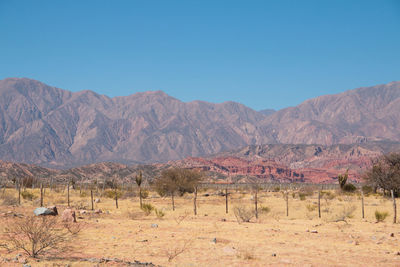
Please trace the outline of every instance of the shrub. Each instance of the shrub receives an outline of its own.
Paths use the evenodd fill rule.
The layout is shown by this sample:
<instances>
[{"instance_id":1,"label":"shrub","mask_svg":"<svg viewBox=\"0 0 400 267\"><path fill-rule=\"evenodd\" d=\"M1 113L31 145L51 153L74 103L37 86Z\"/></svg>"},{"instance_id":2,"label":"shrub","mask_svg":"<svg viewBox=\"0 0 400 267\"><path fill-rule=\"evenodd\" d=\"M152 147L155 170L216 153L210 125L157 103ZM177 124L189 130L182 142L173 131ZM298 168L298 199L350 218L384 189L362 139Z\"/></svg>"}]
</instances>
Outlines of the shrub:
<instances>
[{"instance_id":1,"label":"shrub","mask_svg":"<svg viewBox=\"0 0 400 267\"><path fill-rule=\"evenodd\" d=\"M149 191L145 190L143 190L142 189L141 194L142 199L144 199L148 198L149 194Z\"/></svg>"},{"instance_id":2,"label":"shrub","mask_svg":"<svg viewBox=\"0 0 400 267\"><path fill-rule=\"evenodd\" d=\"M103 193L105 197L113 199L115 199L116 193L117 195L118 196L116 197L121 198L122 194L122 192L121 191L109 190L105 190L107 191L103 191L105 192Z\"/></svg>"},{"instance_id":3,"label":"shrub","mask_svg":"<svg viewBox=\"0 0 400 267\"><path fill-rule=\"evenodd\" d=\"M59 252L64 248L66 248L67 236L68 232L63 229L58 227L57 219L54 217L46 217L26 216L26 217L8 221L5 231L5 237L8 242L7 249L11 251L18 250L22 250L30 256L35 258L42 254L53 252L55 253Z\"/></svg>"},{"instance_id":4,"label":"shrub","mask_svg":"<svg viewBox=\"0 0 400 267\"><path fill-rule=\"evenodd\" d=\"M32 201L33 200L39 198L36 196L31 192L27 191L23 191L22 193L21 191L21 195L23 199Z\"/></svg>"},{"instance_id":5,"label":"shrub","mask_svg":"<svg viewBox=\"0 0 400 267\"><path fill-rule=\"evenodd\" d=\"M18 203L18 199L12 194L8 193L4 193L1 197L2 201L2 205L7 206L17 205Z\"/></svg>"},{"instance_id":6,"label":"shrub","mask_svg":"<svg viewBox=\"0 0 400 267\"><path fill-rule=\"evenodd\" d=\"M146 216L150 215L153 210L155 209L154 206L149 203L143 203L141 209L146 215Z\"/></svg>"},{"instance_id":7,"label":"shrub","mask_svg":"<svg viewBox=\"0 0 400 267\"><path fill-rule=\"evenodd\" d=\"M385 212L381 212L377 210L375 212L375 217L377 222L380 222L384 221L389 214L388 212L384 211Z\"/></svg>"},{"instance_id":8,"label":"shrub","mask_svg":"<svg viewBox=\"0 0 400 267\"><path fill-rule=\"evenodd\" d=\"M240 206L235 206L233 210L238 223L245 222L250 222L250 221L255 215L254 210L248 208L242 205Z\"/></svg>"},{"instance_id":9,"label":"shrub","mask_svg":"<svg viewBox=\"0 0 400 267\"><path fill-rule=\"evenodd\" d=\"M362 192L366 195L368 195L374 192L374 191L373 187L368 185L364 185L363 187L362 185Z\"/></svg>"},{"instance_id":10,"label":"shrub","mask_svg":"<svg viewBox=\"0 0 400 267\"><path fill-rule=\"evenodd\" d=\"M312 212L316 210L317 208L317 206L316 205L308 204L307 203L306 207L309 212Z\"/></svg>"},{"instance_id":11,"label":"shrub","mask_svg":"<svg viewBox=\"0 0 400 267\"><path fill-rule=\"evenodd\" d=\"M164 217L165 215L165 214L162 210L154 209L156 215L158 219L160 219Z\"/></svg>"},{"instance_id":12,"label":"shrub","mask_svg":"<svg viewBox=\"0 0 400 267\"><path fill-rule=\"evenodd\" d=\"M298 196L299 194L299 198L302 202L303 201L306 199L306 194L304 193L299 192Z\"/></svg>"},{"instance_id":13,"label":"shrub","mask_svg":"<svg viewBox=\"0 0 400 267\"><path fill-rule=\"evenodd\" d=\"M83 198L88 196L88 193L85 191L81 191L80 193L80 197Z\"/></svg>"},{"instance_id":14,"label":"shrub","mask_svg":"<svg viewBox=\"0 0 400 267\"><path fill-rule=\"evenodd\" d=\"M335 198L335 194L330 191L321 191L320 193L322 198L324 198L326 200L331 200Z\"/></svg>"},{"instance_id":15,"label":"shrub","mask_svg":"<svg viewBox=\"0 0 400 267\"><path fill-rule=\"evenodd\" d=\"M356 186L355 186L352 184L346 183L348 184L345 184L342 188L343 191L351 193L356 191L357 190Z\"/></svg>"},{"instance_id":16,"label":"shrub","mask_svg":"<svg viewBox=\"0 0 400 267\"><path fill-rule=\"evenodd\" d=\"M260 206L259 211L260 214L265 214L269 213L271 209L267 206Z\"/></svg>"}]
</instances>

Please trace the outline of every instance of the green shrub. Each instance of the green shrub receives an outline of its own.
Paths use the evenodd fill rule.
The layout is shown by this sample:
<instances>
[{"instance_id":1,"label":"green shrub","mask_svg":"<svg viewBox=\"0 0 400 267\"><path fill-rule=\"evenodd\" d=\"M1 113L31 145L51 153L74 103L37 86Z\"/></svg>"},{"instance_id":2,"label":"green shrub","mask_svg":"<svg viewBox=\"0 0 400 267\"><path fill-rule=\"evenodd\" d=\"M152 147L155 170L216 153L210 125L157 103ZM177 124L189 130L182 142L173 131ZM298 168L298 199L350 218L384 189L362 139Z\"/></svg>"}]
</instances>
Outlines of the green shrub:
<instances>
[{"instance_id":1,"label":"green shrub","mask_svg":"<svg viewBox=\"0 0 400 267\"><path fill-rule=\"evenodd\" d=\"M356 186L355 186L352 184L347 183L347 184L344 185L342 189L342 190L346 192L351 192L349 193L354 192L357 190Z\"/></svg>"},{"instance_id":2,"label":"green shrub","mask_svg":"<svg viewBox=\"0 0 400 267\"><path fill-rule=\"evenodd\" d=\"M141 209L146 215L146 216L150 215L153 210L155 209L154 206L149 203L143 203Z\"/></svg>"},{"instance_id":3,"label":"green shrub","mask_svg":"<svg viewBox=\"0 0 400 267\"><path fill-rule=\"evenodd\" d=\"M271 209L267 206L260 206L259 211L261 214L265 214L269 213Z\"/></svg>"},{"instance_id":4,"label":"green shrub","mask_svg":"<svg viewBox=\"0 0 400 267\"><path fill-rule=\"evenodd\" d=\"M18 199L12 194L7 192L2 194L0 199L2 199L2 205L7 206L18 205Z\"/></svg>"},{"instance_id":5,"label":"green shrub","mask_svg":"<svg viewBox=\"0 0 400 267\"><path fill-rule=\"evenodd\" d=\"M105 197L115 199L116 193L117 195L117 197L120 198L122 197L122 192L120 191L115 192L115 190L105 190L103 194Z\"/></svg>"},{"instance_id":6,"label":"green shrub","mask_svg":"<svg viewBox=\"0 0 400 267\"><path fill-rule=\"evenodd\" d=\"M315 211L317 207L316 205L308 204L307 203L306 207L309 212Z\"/></svg>"},{"instance_id":7,"label":"green shrub","mask_svg":"<svg viewBox=\"0 0 400 267\"><path fill-rule=\"evenodd\" d=\"M157 217L158 218L160 219L164 217L165 215L165 213L161 210L159 210L155 208L154 210Z\"/></svg>"},{"instance_id":8,"label":"green shrub","mask_svg":"<svg viewBox=\"0 0 400 267\"><path fill-rule=\"evenodd\" d=\"M362 186L362 192L366 195L368 195L374 192L374 191L373 187L367 185L363 185L365 186Z\"/></svg>"},{"instance_id":9,"label":"green shrub","mask_svg":"<svg viewBox=\"0 0 400 267\"><path fill-rule=\"evenodd\" d=\"M80 193L80 197L83 198L88 196L88 193L85 191L81 191Z\"/></svg>"},{"instance_id":10,"label":"green shrub","mask_svg":"<svg viewBox=\"0 0 400 267\"><path fill-rule=\"evenodd\" d=\"M21 191L21 195L23 199L32 201L33 200L39 198L36 196L31 192L27 191L23 191L22 193Z\"/></svg>"},{"instance_id":11,"label":"green shrub","mask_svg":"<svg viewBox=\"0 0 400 267\"><path fill-rule=\"evenodd\" d=\"M141 194L142 199L144 199L148 198L149 194L149 191L145 190L143 190L142 189Z\"/></svg>"},{"instance_id":12,"label":"green shrub","mask_svg":"<svg viewBox=\"0 0 400 267\"><path fill-rule=\"evenodd\" d=\"M381 212L377 210L375 212L375 217L377 222L380 222L384 221L389 214L388 212L384 211L385 212Z\"/></svg>"},{"instance_id":13,"label":"green shrub","mask_svg":"<svg viewBox=\"0 0 400 267\"><path fill-rule=\"evenodd\" d=\"M327 200L331 200L335 198L335 194L330 191L321 191L320 193L322 198L323 198Z\"/></svg>"},{"instance_id":14,"label":"green shrub","mask_svg":"<svg viewBox=\"0 0 400 267\"><path fill-rule=\"evenodd\" d=\"M299 195L299 199L302 201L304 201L306 198L306 194L301 192L299 192L298 195Z\"/></svg>"}]
</instances>

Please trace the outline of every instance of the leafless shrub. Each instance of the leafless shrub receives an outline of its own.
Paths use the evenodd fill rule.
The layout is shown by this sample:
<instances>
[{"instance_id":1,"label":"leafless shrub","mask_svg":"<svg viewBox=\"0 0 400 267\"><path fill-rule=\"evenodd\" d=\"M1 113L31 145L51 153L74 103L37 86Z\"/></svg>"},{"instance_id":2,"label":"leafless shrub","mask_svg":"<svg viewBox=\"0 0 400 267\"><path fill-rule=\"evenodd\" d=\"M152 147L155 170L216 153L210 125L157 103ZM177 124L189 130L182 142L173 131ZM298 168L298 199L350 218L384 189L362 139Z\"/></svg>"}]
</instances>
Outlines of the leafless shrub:
<instances>
[{"instance_id":1,"label":"leafless shrub","mask_svg":"<svg viewBox=\"0 0 400 267\"><path fill-rule=\"evenodd\" d=\"M18 200L13 194L7 193L3 193L0 199L3 201L1 201L2 205L7 206L19 205L18 204Z\"/></svg>"},{"instance_id":2,"label":"leafless shrub","mask_svg":"<svg viewBox=\"0 0 400 267\"><path fill-rule=\"evenodd\" d=\"M83 228L83 224L78 222L64 222L64 224L63 224L66 230L67 229L69 233L73 235L77 235Z\"/></svg>"},{"instance_id":3,"label":"leafless shrub","mask_svg":"<svg viewBox=\"0 0 400 267\"><path fill-rule=\"evenodd\" d=\"M247 208L246 206L240 205L241 206L236 206L233 208L235 216L238 222L238 223L245 222L250 222L250 221L255 215L254 210Z\"/></svg>"},{"instance_id":4,"label":"leafless shrub","mask_svg":"<svg viewBox=\"0 0 400 267\"><path fill-rule=\"evenodd\" d=\"M178 225L184 220L188 217L189 213L190 212L185 211L184 214L181 215L177 217L174 217L174 219Z\"/></svg>"},{"instance_id":5,"label":"leafless shrub","mask_svg":"<svg viewBox=\"0 0 400 267\"><path fill-rule=\"evenodd\" d=\"M171 247L165 250L165 254L168 258L169 263L170 262L179 255L186 251L191 245L193 241L193 239L188 239L183 242L183 244L173 247Z\"/></svg>"},{"instance_id":6,"label":"leafless shrub","mask_svg":"<svg viewBox=\"0 0 400 267\"><path fill-rule=\"evenodd\" d=\"M9 220L5 228L5 234L6 246L9 251L22 250L28 255L35 258L40 255L59 252L66 248L68 239L67 240L68 233L62 228L60 228L56 217L45 217L27 216L27 217Z\"/></svg>"},{"instance_id":7,"label":"leafless shrub","mask_svg":"<svg viewBox=\"0 0 400 267\"><path fill-rule=\"evenodd\" d=\"M347 223L347 220L345 219L352 218L353 218L354 215L353 214L356 209L356 206L352 205L350 206L345 206L333 220L335 222L337 222L342 221Z\"/></svg>"}]
</instances>

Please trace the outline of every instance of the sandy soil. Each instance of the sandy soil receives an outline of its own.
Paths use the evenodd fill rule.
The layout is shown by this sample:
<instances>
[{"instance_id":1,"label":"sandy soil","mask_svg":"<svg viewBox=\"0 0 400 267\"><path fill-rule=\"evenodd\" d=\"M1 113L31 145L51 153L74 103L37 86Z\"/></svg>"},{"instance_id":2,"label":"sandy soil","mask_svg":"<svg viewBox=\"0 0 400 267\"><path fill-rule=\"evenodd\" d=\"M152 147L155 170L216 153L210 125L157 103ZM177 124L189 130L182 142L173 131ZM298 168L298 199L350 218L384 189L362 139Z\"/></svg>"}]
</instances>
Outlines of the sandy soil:
<instances>
[{"instance_id":1,"label":"sandy soil","mask_svg":"<svg viewBox=\"0 0 400 267\"><path fill-rule=\"evenodd\" d=\"M289 195L289 214L287 218L285 200L281 192L259 192L259 206L271 208L268 213L261 213L258 220L254 218L248 223L238 223L233 211L235 206L246 205L249 209L254 207L252 195L239 192L233 193L229 199L229 213L225 214L225 198L208 191L210 196L206 197L203 192L199 192L198 205L198 216L193 216L193 201L191 195L176 199L176 211L172 211L169 198L152 197L144 201L165 212L164 218L157 218L153 213L147 216L140 210L137 198L119 200L119 209L116 209L113 199L103 198L95 206L104 212L99 215L87 214L79 215L78 222L83 225L83 230L71 239L72 248L68 253L60 253L56 259L43 257L38 261L31 258L27 259L31 266L64 266L68 263L72 266L119 266L123 263L98 263L78 260L92 258L116 258L128 261L150 262L163 266L396 266L400 266L400 225L392 223L392 202L388 199L373 195L365 198L365 219L361 219L361 200L359 195L342 195L335 192L335 199L321 199L322 219L318 218L317 195L309 196L304 200ZM31 214L37 203L30 201L24 201L21 207L0 206L0 214L9 211L14 213ZM55 202L61 213L65 206L65 196L52 192L45 195L45 203L49 205ZM21 266L21 263L4 262L4 259L13 259L18 252L9 253L0 247L0 266ZM352 218L336 222L343 210L355 205L355 210ZM73 192L72 205L83 204L89 206L89 197L79 197L79 192ZM384 222L375 223L375 210L388 211L390 215ZM0 218L0 232L15 218L3 215ZM0 243L6 243L2 235Z\"/></svg>"}]
</instances>

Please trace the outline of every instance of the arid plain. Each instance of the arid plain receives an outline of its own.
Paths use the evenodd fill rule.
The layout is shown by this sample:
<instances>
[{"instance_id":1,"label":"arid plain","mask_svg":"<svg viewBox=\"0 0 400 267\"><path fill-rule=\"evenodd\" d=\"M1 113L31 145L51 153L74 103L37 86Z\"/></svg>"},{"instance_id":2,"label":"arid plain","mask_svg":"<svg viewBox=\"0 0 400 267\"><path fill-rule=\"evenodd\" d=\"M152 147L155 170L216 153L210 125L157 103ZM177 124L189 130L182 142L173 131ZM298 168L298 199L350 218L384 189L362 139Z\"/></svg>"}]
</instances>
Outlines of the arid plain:
<instances>
[{"instance_id":1,"label":"arid plain","mask_svg":"<svg viewBox=\"0 0 400 267\"><path fill-rule=\"evenodd\" d=\"M157 216L154 211L147 215L139 206L138 197L120 198L117 210L114 199L94 195L101 200L93 209L101 209L102 213L94 213L90 207L90 191L71 190L70 206L74 208L77 214L77 227L81 230L68 238L69 248L54 255L44 255L36 259L28 257L21 251L8 252L5 248L0 248L0 258L1 266L19 266L25 261L32 266L86 266L125 266L135 261L163 266L270 266L278 266L399 266L400 258L399 240L400 232L398 225L393 223L393 209L391 200L376 194L365 196L365 219L362 218L360 193L346 194L334 190L324 191L321 197L321 218L318 218L318 192L304 194L294 191L289 192L288 204L290 216L286 216L286 203L283 192L258 191L258 205L259 219L253 218L248 222L238 222L234 212L235 207L245 206L249 209L254 209L254 196L251 190L232 190L229 196L228 215L225 210L225 198L220 191L212 189L202 189L198 195L198 215L193 214L193 194L188 194L175 198L176 210L172 211L170 198L160 198L155 192L150 192L144 203L149 203L165 215ZM0 206L1 245L8 242L3 230L21 217L33 215L33 210L40 205L37 200L22 200L21 205L8 206L4 204ZM55 204L61 214L67 207L67 198L64 191L54 192L47 189L44 199L44 206ZM382 222L376 223L375 210L388 212L389 216ZM1 192L3 199L18 195L12 188ZM39 197L39 191L35 190L33 194Z\"/></svg>"}]
</instances>

